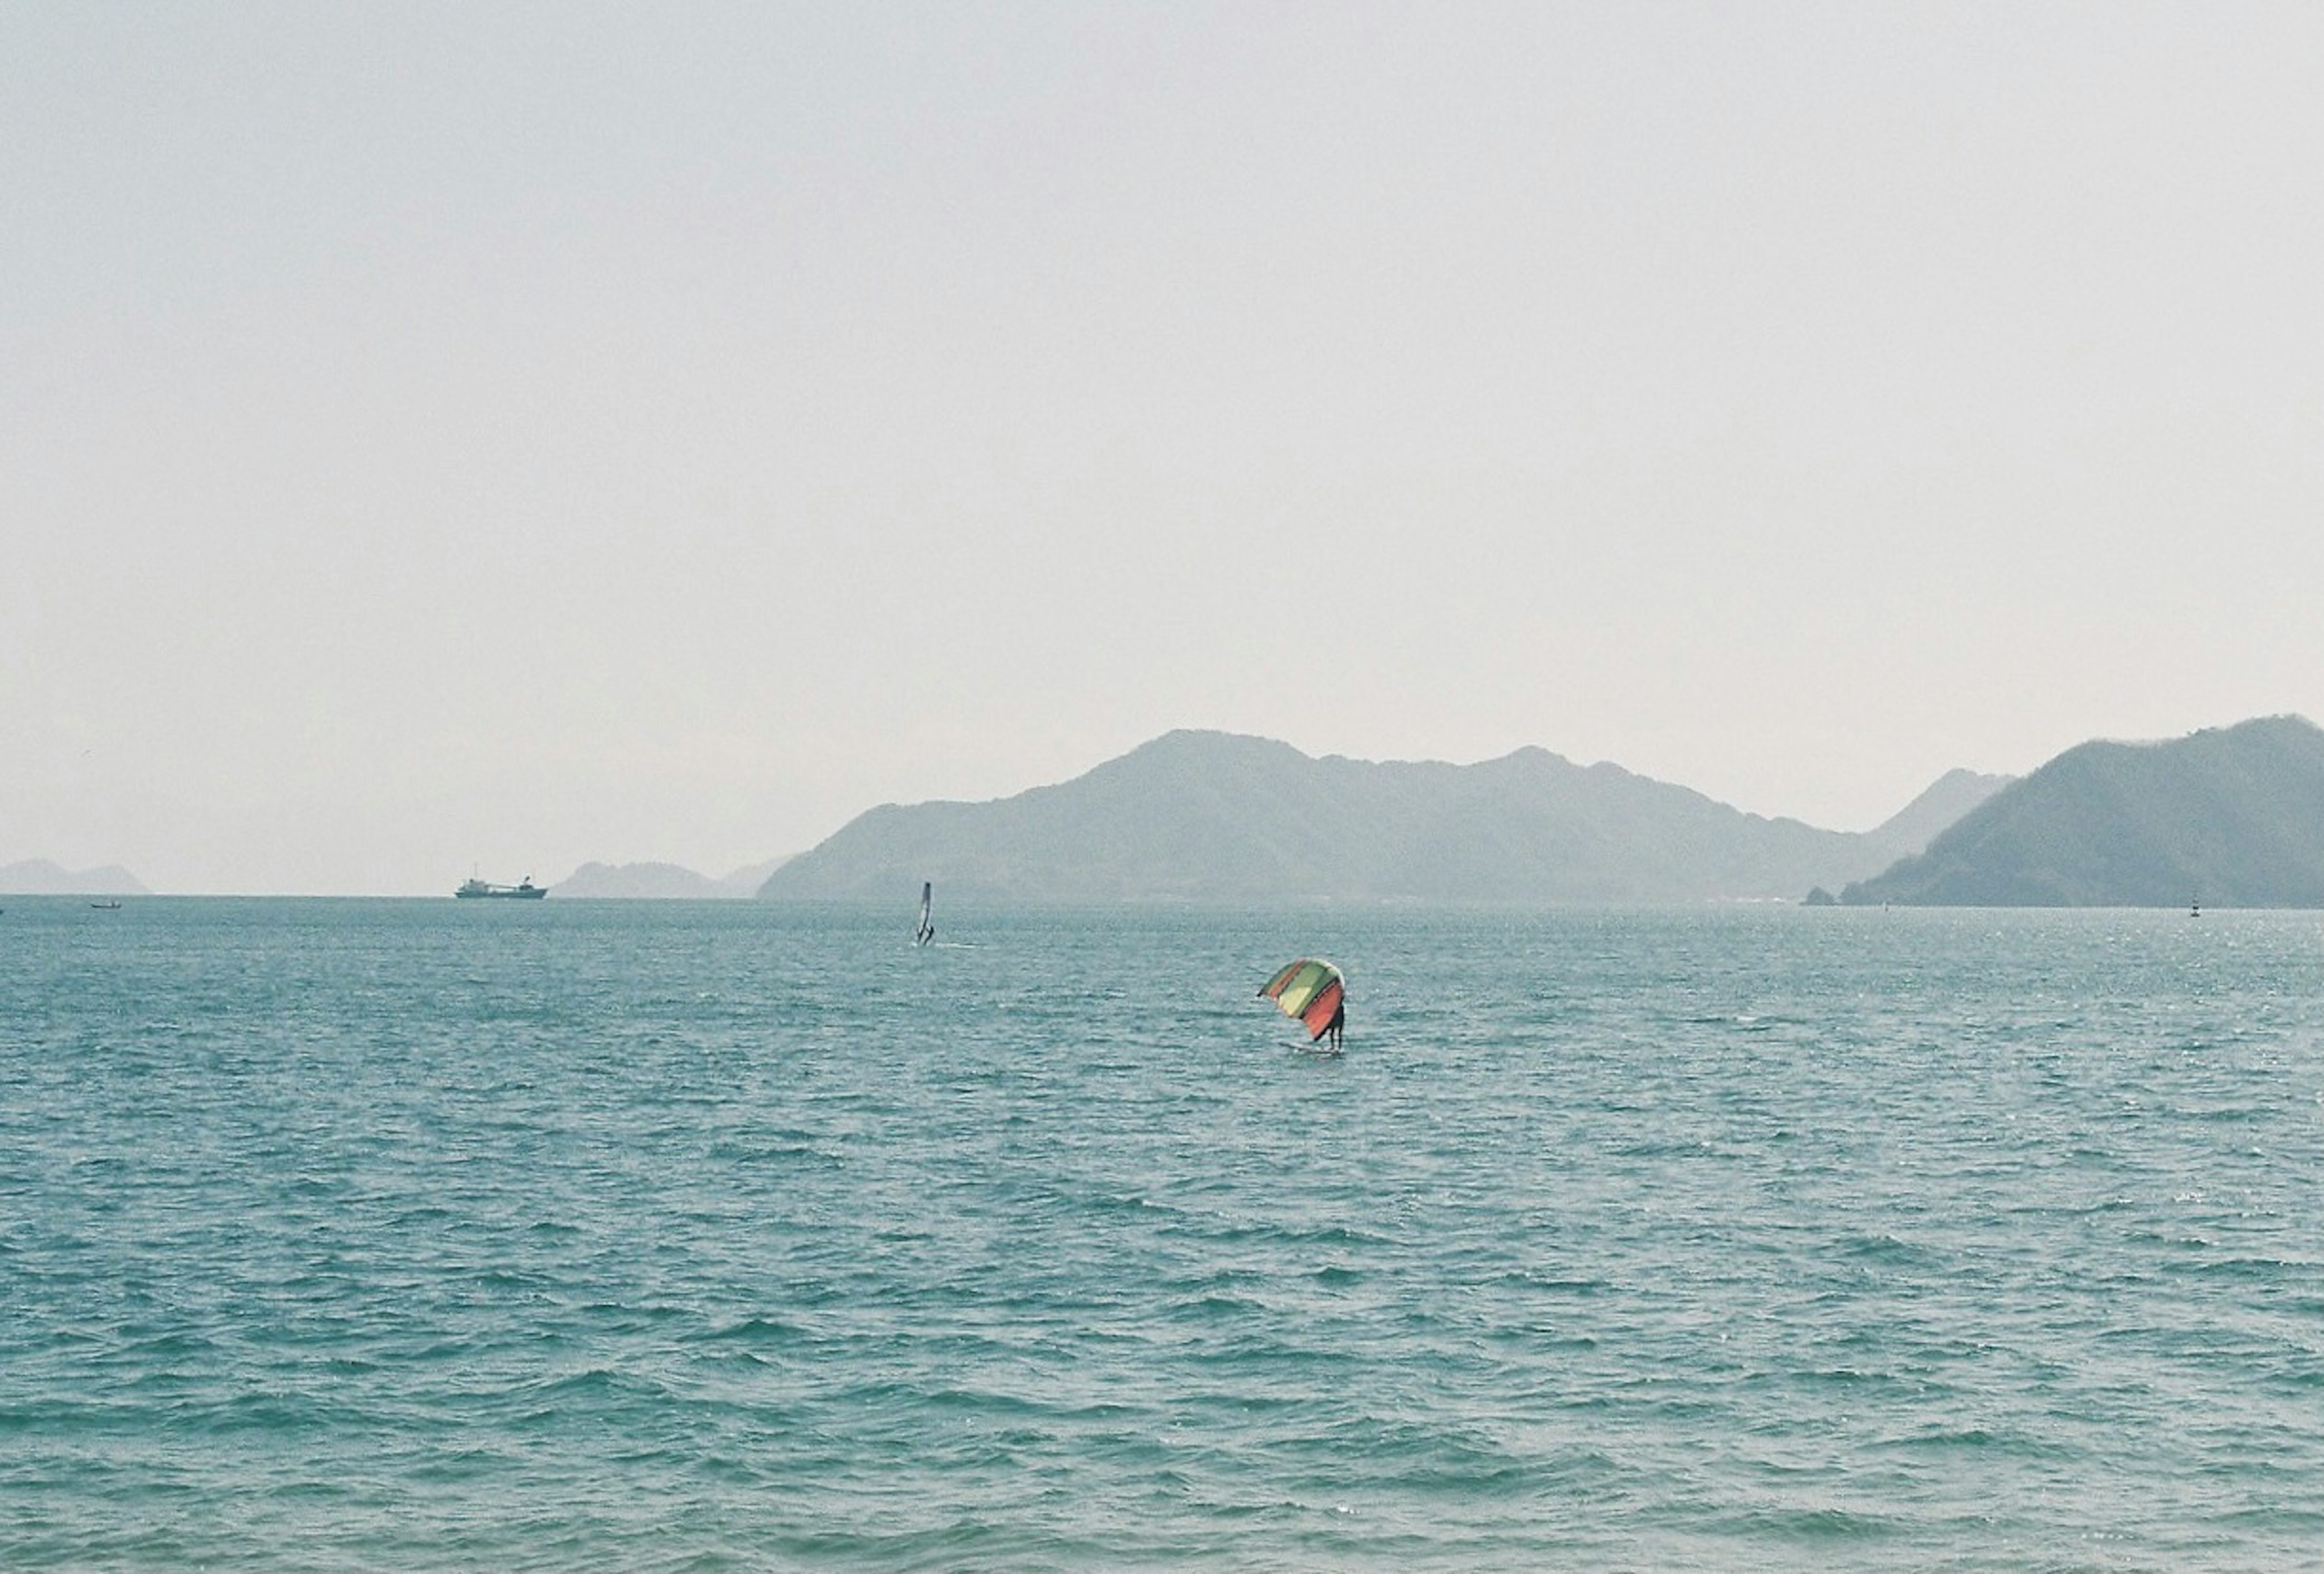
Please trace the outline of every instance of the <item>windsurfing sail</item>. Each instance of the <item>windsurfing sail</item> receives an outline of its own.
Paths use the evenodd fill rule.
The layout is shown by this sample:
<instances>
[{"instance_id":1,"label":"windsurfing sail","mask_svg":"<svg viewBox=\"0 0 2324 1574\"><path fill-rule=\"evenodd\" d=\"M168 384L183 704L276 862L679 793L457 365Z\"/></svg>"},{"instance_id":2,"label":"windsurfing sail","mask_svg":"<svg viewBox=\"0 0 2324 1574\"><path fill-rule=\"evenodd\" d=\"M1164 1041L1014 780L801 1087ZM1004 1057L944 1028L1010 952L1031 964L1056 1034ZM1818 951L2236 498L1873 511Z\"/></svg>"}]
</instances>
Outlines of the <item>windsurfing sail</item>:
<instances>
[{"instance_id":1,"label":"windsurfing sail","mask_svg":"<svg viewBox=\"0 0 2324 1574\"><path fill-rule=\"evenodd\" d=\"M1284 967L1258 992L1260 998L1272 999L1285 1015L1306 1026L1313 1040L1320 1040L1340 1014L1345 997L1344 980L1339 970L1330 962L1314 959L1299 959Z\"/></svg>"},{"instance_id":2,"label":"windsurfing sail","mask_svg":"<svg viewBox=\"0 0 2324 1574\"><path fill-rule=\"evenodd\" d=\"M927 946L933 939L936 931L932 919L932 882L924 882L918 919L914 935L916 944Z\"/></svg>"}]
</instances>

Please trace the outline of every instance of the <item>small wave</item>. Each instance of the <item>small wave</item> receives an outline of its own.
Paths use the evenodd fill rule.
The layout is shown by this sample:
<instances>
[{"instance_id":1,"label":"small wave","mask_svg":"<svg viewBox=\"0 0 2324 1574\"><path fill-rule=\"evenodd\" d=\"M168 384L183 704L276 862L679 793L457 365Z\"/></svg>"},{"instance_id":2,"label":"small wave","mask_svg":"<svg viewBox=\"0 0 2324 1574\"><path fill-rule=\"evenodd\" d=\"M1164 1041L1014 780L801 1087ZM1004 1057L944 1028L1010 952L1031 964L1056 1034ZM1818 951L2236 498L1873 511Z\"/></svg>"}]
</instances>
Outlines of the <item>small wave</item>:
<instances>
[{"instance_id":1,"label":"small wave","mask_svg":"<svg viewBox=\"0 0 2324 1574\"><path fill-rule=\"evenodd\" d=\"M1831 1506L1766 1507L1723 1517L1713 1523L1720 1532L1750 1540L1824 1546L1839 1543L1873 1542L1895 1538L1900 1532L1899 1523L1890 1517Z\"/></svg>"},{"instance_id":2,"label":"small wave","mask_svg":"<svg viewBox=\"0 0 2324 1574\"><path fill-rule=\"evenodd\" d=\"M1512 1270L1498 1276L1494 1282L1508 1287L1560 1296L1591 1297L1607 1293L1615 1287L1610 1280L1598 1277L1576 1278L1546 1276L1523 1270Z\"/></svg>"},{"instance_id":3,"label":"small wave","mask_svg":"<svg viewBox=\"0 0 2324 1574\"><path fill-rule=\"evenodd\" d=\"M702 1336L702 1342L713 1344L737 1344L754 1348L794 1346L807 1341L811 1336L797 1323L779 1319L754 1315L719 1327Z\"/></svg>"},{"instance_id":4,"label":"small wave","mask_svg":"<svg viewBox=\"0 0 2324 1574\"><path fill-rule=\"evenodd\" d=\"M1989 1455L2005 1459L2066 1459L2081 1457L2081 1450L2059 1442L2014 1431L2000 1431L1980 1426L1945 1427L1933 1426L1885 1441L1881 1447L1895 1451L1937 1455Z\"/></svg>"},{"instance_id":5,"label":"small wave","mask_svg":"<svg viewBox=\"0 0 2324 1574\"><path fill-rule=\"evenodd\" d=\"M1889 1233L1848 1235L1840 1243L1840 1255L1848 1259L1889 1266L1922 1266L1935 1262L1935 1256L1928 1248Z\"/></svg>"},{"instance_id":6,"label":"small wave","mask_svg":"<svg viewBox=\"0 0 2324 1574\"><path fill-rule=\"evenodd\" d=\"M1249 1298L1213 1293L1175 1303L1170 1309L1170 1315L1176 1318L1188 1318L1200 1321L1234 1321L1266 1312L1267 1309L1262 1302Z\"/></svg>"}]
</instances>

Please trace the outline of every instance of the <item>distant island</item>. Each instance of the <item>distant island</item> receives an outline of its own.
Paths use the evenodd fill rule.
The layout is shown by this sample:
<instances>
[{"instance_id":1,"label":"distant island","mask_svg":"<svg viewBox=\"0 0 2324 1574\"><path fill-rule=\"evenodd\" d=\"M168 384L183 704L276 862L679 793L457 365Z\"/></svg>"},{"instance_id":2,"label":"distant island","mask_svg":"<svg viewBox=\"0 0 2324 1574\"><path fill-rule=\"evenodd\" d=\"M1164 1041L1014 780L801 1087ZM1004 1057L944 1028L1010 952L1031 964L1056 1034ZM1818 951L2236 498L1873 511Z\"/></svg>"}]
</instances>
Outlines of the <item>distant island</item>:
<instances>
[{"instance_id":1,"label":"distant island","mask_svg":"<svg viewBox=\"0 0 2324 1574\"><path fill-rule=\"evenodd\" d=\"M550 887L552 894L561 898L647 899L746 899L755 896L765 881L787 860L776 859L751 865L716 879L675 864L650 861L619 864L585 862L567 879Z\"/></svg>"},{"instance_id":2,"label":"distant island","mask_svg":"<svg viewBox=\"0 0 2324 1574\"><path fill-rule=\"evenodd\" d=\"M71 871L47 859L32 859L0 867L0 895L150 896L148 888L125 869L114 866Z\"/></svg>"},{"instance_id":3,"label":"distant island","mask_svg":"<svg viewBox=\"0 0 2324 1574\"><path fill-rule=\"evenodd\" d=\"M2324 907L2324 731L2299 716L2276 716L2155 743L2091 741L2070 750L1985 801L1933 838L1923 852L1840 890L1840 902L1857 905Z\"/></svg>"},{"instance_id":4,"label":"distant island","mask_svg":"<svg viewBox=\"0 0 2324 1574\"><path fill-rule=\"evenodd\" d=\"M771 873L758 893L764 900L908 900L925 879L956 899L1040 902L1324 902L1538 905L1797 900L1810 887L1862 881L1912 852L2002 785L2006 778L1951 772L1884 825L1861 834L1821 830L1789 818L1763 818L1607 763L1583 767L1536 748L1471 766L1312 758L1278 741L1213 732L1172 732L1067 782L986 802L878 806Z\"/></svg>"}]
</instances>

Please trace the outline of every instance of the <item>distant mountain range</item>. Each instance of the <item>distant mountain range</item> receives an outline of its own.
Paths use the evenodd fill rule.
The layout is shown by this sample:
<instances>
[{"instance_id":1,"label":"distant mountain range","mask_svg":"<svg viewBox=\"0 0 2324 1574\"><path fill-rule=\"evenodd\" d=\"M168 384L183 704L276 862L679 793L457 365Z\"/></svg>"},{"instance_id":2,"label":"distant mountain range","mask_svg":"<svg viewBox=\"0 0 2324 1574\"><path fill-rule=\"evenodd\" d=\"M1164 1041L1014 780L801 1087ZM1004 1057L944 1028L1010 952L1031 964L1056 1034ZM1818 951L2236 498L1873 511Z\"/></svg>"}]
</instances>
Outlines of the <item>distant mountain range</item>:
<instances>
[{"instance_id":1,"label":"distant mountain range","mask_svg":"<svg viewBox=\"0 0 2324 1574\"><path fill-rule=\"evenodd\" d=\"M1990 797L1932 839L1923 853L1841 890L1842 903L1969 906L2112 906L2324 907L2324 731L2298 716L2279 715L2157 743L2090 742L2077 746Z\"/></svg>"},{"instance_id":2,"label":"distant mountain range","mask_svg":"<svg viewBox=\"0 0 2324 1574\"><path fill-rule=\"evenodd\" d=\"M1311 758L1283 742L1212 732L1175 732L1070 781L983 804L942 802L876 807L773 872L759 891L763 899L907 900L925 879L960 899L1052 902L1171 901L1220 903L1327 901L1545 905L1797 899L1812 887L1862 880L1912 852L2006 780L1959 770L1945 777L1884 826L1858 834L1748 814L1694 792L1604 764L1583 767L1536 748L1471 766Z\"/></svg>"},{"instance_id":3,"label":"distant mountain range","mask_svg":"<svg viewBox=\"0 0 2324 1574\"><path fill-rule=\"evenodd\" d=\"M1284 742L1213 732L1173 732L1069 781L983 803L936 802L872 808L807 852L711 878L669 863L585 864L551 889L561 897L911 901L928 879L951 901L1574 905L1768 900L1911 905L2324 907L2324 729L2287 714L2146 744L2094 741L2068 750L2023 779L1953 770L1872 832L1840 833L1751 814L1606 763L1582 767L1536 748L1471 766L1308 757ZM117 865L76 871L39 858L0 867L0 895L144 896L148 888Z\"/></svg>"},{"instance_id":4,"label":"distant mountain range","mask_svg":"<svg viewBox=\"0 0 2324 1574\"><path fill-rule=\"evenodd\" d=\"M786 861L779 858L743 868L716 879L674 864L663 862L641 862L615 865L595 862L583 863L570 877L550 888L552 896L567 898L674 899L744 899L754 896L769 876Z\"/></svg>"},{"instance_id":5,"label":"distant mountain range","mask_svg":"<svg viewBox=\"0 0 2324 1574\"><path fill-rule=\"evenodd\" d=\"M0 867L0 895L82 895L112 896L148 895L149 891L132 873L115 865L76 871L69 870L47 859L33 859Z\"/></svg>"}]
</instances>

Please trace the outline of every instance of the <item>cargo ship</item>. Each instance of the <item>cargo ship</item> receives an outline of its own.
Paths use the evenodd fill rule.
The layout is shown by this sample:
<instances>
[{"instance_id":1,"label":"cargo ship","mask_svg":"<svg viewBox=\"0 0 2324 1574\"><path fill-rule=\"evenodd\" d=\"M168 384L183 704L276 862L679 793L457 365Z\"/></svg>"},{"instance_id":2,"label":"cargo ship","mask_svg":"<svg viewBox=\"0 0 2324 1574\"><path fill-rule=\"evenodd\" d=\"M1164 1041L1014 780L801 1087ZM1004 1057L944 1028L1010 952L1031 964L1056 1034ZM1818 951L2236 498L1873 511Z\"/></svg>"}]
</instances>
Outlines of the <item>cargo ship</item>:
<instances>
[{"instance_id":1,"label":"cargo ship","mask_svg":"<svg viewBox=\"0 0 2324 1574\"><path fill-rule=\"evenodd\" d=\"M468 879L453 893L458 898L543 898L547 894L547 888L534 885L528 875L516 886L493 885L476 878Z\"/></svg>"}]
</instances>

